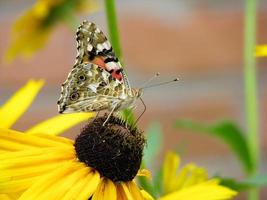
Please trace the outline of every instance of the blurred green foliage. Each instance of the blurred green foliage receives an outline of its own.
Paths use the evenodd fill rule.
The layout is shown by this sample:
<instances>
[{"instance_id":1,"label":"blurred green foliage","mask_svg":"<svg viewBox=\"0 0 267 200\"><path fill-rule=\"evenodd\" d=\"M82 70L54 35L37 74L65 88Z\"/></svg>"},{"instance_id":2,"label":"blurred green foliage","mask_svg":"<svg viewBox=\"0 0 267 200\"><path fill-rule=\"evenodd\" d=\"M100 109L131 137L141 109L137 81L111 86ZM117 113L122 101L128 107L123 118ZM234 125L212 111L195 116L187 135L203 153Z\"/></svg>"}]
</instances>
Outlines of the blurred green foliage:
<instances>
[{"instance_id":1,"label":"blurred green foliage","mask_svg":"<svg viewBox=\"0 0 267 200\"><path fill-rule=\"evenodd\" d=\"M223 185L233 189L237 191L242 191L247 190L252 188L256 188L265 187L267 186L267 174L258 174L260 175L256 175L241 181L238 181L232 178L217 177L221 180L221 185Z\"/></svg>"},{"instance_id":2,"label":"blurred green foliage","mask_svg":"<svg viewBox=\"0 0 267 200\"><path fill-rule=\"evenodd\" d=\"M247 141L244 134L239 127L236 126L233 122L229 121L224 121L213 124L210 124L210 125L192 121L190 120L177 120L175 123L176 128L180 128L188 130L193 131L196 133L208 134L217 138L223 141L231 150L237 157L240 161L244 169L248 174L253 168L253 162L252 162Z\"/></svg>"}]
</instances>

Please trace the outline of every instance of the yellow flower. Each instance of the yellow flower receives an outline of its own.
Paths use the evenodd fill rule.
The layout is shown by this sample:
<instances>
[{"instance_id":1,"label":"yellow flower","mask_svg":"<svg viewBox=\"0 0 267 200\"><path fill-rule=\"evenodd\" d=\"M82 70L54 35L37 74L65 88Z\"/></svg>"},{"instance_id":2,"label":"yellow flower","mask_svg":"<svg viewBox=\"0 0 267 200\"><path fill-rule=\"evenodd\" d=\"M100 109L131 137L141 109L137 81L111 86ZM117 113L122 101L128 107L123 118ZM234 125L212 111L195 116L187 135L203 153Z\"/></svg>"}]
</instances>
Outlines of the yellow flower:
<instances>
[{"instance_id":1,"label":"yellow flower","mask_svg":"<svg viewBox=\"0 0 267 200\"><path fill-rule=\"evenodd\" d=\"M262 57L267 56L267 45L258 45L257 47L256 45L255 55L258 57Z\"/></svg>"},{"instance_id":2,"label":"yellow flower","mask_svg":"<svg viewBox=\"0 0 267 200\"><path fill-rule=\"evenodd\" d=\"M166 156L163 166L163 196L158 199L163 200L215 200L230 199L238 193L226 187L219 185L219 180L215 179L208 180L208 176L206 171L202 168L198 167L193 164L188 164L184 167L177 174L177 169L179 168L180 162L180 157L176 154L172 152L168 152Z\"/></svg>"},{"instance_id":3,"label":"yellow flower","mask_svg":"<svg viewBox=\"0 0 267 200\"><path fill-rule=\"evenodd\" d=\"M0 107L0 128L11 128L15 123L23 114L29 107L44 84L44 80L29 80L26 84L13 95L5 104ZM79 123L82 121L87 120L95 115L94 113L77 113L73 114L58 115L45 121L38 124L25 131L27 134L42 133L56 135L61 133Z\"/></svg>"},{"instance_id":4,"label":"yellow flower","mask_svg":"<svg viewBox=\"0 0 267 200\"><path fill-rule=\"evenodd\" d=\"M20 54L23 56L29 56L39 49L42 48L47 41L51 32L55 26L59 22L67 22L72 23L75 14L79 12L88 11L93 11L96 9L96 5L95 0L75 0L77 1L69 0L37 0L34 5L23 14L15 23L13 27L12 41L10 46L6 54L6 58L9 62L13 60L16 56Z\"/></svg>"},{"instance_id":5,"label":"yellow flower","mask_svg":"<svg viewBox=\"0 0 267 200\"><path fill-rule=\"evenodd\" d=\"M138 200L144 199L141 192L133 179L135 175L146 176L150 174L144 169L137 174L141 161L143 147L145 143L143 136L135 129L126 128L124 124L116 118L112 117L104 128L102 125L106 118L102 117L96 119L84 128L82 132L75 141L62 137L44 134L36 134L32 135L12 130L0 129L0 151L6 151L0 155L0 195L6 195L10 196L15 195L14 199L25 200L32 200L36 199L41 200L52 200L56 199L67 200L87 200L91 197L94 200L122 200L127 199Z\"/></svg>"}]
</instances>

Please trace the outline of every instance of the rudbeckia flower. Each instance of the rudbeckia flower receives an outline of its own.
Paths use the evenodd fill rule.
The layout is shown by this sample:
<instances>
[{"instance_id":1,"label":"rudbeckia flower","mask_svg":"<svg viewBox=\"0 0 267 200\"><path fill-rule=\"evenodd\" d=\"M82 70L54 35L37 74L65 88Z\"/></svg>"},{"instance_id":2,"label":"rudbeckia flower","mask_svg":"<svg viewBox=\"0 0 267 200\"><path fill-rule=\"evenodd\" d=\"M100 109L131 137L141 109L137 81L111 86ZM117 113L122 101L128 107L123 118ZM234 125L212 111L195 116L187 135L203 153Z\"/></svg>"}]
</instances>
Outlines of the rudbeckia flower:
<instances>
[{"instance_id":1,"label":"rudbeckia flower","mask_svg":"<svg viewBox=\"0 0 267 200\"><path fill-rule=\"evenodd\" d=\"M176 154L172 152L168 152L166 156L163 166L163 194L160 200L189 200L187 199L194 200L217 200L230 199L236 195L236 192L226 187L219 185L219 179L212 179L208 180L208 176L206 170L197 166L193 164L187 164L177 173L180 163L180 157Z\"/></svg>"},{"instance_id":2,"label":"rudbeckia flower","mask_svg":"<svg viewBox=\"0 0 267 200\"><path fill-rule=\"evenodd\" d=\"M14 93L12 97L5 102L0 108L0 128L11 128L15 123L26 111L34 100L40 90L44 84L44 80L29 80L24 86L15 93ZM82 121L87 120L95 115L94 113L76 113L74 114L58 115L40 123L32 127L25 131L26 133L30 134L39 133L43 133L56 135L61 133L79 123Z\"/></svg>"},{"instance_id":3,"label":"rudbeckia flower","mask_svg":"<svg viewBox=\"0 0 267 200\"><path fill-rule=\"evenodd\" d=\"M15 193L16 197L13 199L26 200L36 199L40 200L53 199L69 200L73 199L78 200L101 200L105 199L114 200L119 200L130 199L135 200L144 199L143 194L133 180L136 175L144 176L149 176L149 174L145 169L138 172L141 162L143 149L145 142L143 135L135 128L127 126L124 122L117 118L111 117L105 126L102 126L106 118L105 116L95 119L82 129L75 141L62 137L44 134L36 134L32 135L5 129L0 129L0 150L7 152L0 155L0 194L7 194L10 196Z\"/></svg>"},{"instance_id":4,"label":"rudbeckia flower","mask_svg":"<svg viewBox=\"0 0 267 200\"><path fill-rule=\"evenodd\" d=\"M267 45L258 45L257 47L256 45L255 55L258 57L264 57L265 56L266 58L267 54Z\"/></svg>"},{"instance_id":5,"label":"rudbeckia flower","mask_svg":"<svg viewBox=\"0 0 267 200\"><path fill-rule=\"evenodd\" d=\"M96 8L96 4L95 0L37 0L34 5L25 12L15 23L13 27L12 34L12 41L10 46L6 54L6 59L11 62L16 56L20 54L24 56L30 56L36 51L44 46L54 28L59 22L63 22L72 23L72 27L75 20L74 14L86 11L94 11Z\"/></svg>"}]
</instances>

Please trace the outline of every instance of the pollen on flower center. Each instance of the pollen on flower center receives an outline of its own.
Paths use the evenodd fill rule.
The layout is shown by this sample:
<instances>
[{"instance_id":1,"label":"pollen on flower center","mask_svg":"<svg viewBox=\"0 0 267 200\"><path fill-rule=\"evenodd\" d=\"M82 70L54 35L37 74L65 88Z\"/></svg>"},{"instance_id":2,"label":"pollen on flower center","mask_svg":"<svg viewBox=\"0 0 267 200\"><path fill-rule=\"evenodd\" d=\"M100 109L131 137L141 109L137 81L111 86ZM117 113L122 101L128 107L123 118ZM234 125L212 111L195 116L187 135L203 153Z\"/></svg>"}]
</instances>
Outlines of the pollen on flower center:
<instances>
[{"instance_id":1,"label":"pollen on flower center","mask_svg":"<svg viewBox=\"0 0 267 200\"><path fill-rule=\"evenodd\" d=\"M145 139L141 132L139 132L136 128L128 127L125 122L118 118L112 116L107 123L103 127L103 124L107 117L99 117L95 119L83 128L80 134L76 139L74 144L77 156L80 161L85 163L89 166L97 170L101 175L110 179L115 182L118 181L124 181L124 182L132 180L136 175L140 167L141 162L142 158Z\"/></svg>"}]
</instances>

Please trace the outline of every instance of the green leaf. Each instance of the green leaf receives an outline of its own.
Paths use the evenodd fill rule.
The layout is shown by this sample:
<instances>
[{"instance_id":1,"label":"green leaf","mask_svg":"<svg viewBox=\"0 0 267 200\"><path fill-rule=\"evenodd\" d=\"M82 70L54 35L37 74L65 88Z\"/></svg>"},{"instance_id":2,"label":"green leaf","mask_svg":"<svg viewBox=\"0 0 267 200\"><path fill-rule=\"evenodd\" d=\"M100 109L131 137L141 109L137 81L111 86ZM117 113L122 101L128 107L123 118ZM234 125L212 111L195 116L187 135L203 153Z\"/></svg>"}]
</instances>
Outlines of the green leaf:
<instances>
[{"instance_id":1,"label":"green leaf","mask_svg":"<svg viewBox=\"0 0 267 200\"><path fill-rule=\"evenodd\" d=\"M137 177L138 182L140 187L142 188L155 198L157 193L157 192L154 187L152 181L147 179L146 177Z\"/></svg>"},{"instance_id":2,"label":"green leaf","mask_svg":"<svg viewBox=\"0 0 267 200\"><path fill-rule=\"evenodd\" d=\"M137 125L133 123L137 122L135 120L134 114L132 110L133 109L125 109L121 112L121 116L128 124L136 126L134 125Z\"/></svg>"},{"instance_id":3,"label":"green leaf","mask_svg":"<svg viewBox=\"0 0 267 200\"><path fill-rule=\"evenodd\" d=\"M222 185L232 189L239 192L242 191L247 190L251 188L250 185L246 184L242 182L238 182L238 181L232 178L229 178L215 177L220 179L220 185Z\"/></svg>"},{"instance_id":4,"label":"green leaf","mask_svg":"<svg viewBox=\"0 0 267 200\"><path fill-rule=\"evenodd\" d=\"M149 168L153 168L151 167L154 166L155 163L154 162L156 157L161 150L162 148L162 132L160 124L156 122L152 122L154 123L151 123L146 132L147 141L147 145L145 146L143 160L144 164Z\"/></svg>"},{"instance_id":5,"label":"green leaf","mask_svg":"<svg viewBox=\"0 0 267 200\"><path fill-rule=\"evenodd\" d=\"M157 191L156 195L155 193L156 197L159 197L161 194L162 196L163 191L162 187L163 177L163 172L162 167L159 169L158 169L153 177L152 182L153 180L153 185L155 189L155 191Z\"/></svg>"},{"instance_id":6,"label":"green leaf","mask_svg":"<svg viewBox=\"0 0 267 200\"><path fill-rule=\"evenodd\" d=\"M223 185L228 187L234 190L238 191L242 191L247 190L252 188L256 188L265 187L267 186L267 174L259 174L242 181L238 181L232 178L217 177L220 179L220 185Z\"/></svg>"},{"instance_id":7,"label":"green leaf","mask_svg":"<svg viewBox=\"0 0 267 200\"><path fill-rule=\"evenodd\" d=\"M162 177L163 173L162 172L162 168L161 168L157 170L155 174L152 178L152 180L150 180L146 177L142 177L138 176L137 179L140 187L147 191L147 192L155 198L160 196L161 193L162 195ZM145 168L144 162L142 162L141 166L143 166L140 168Z\"/></svg>"},{"instance_id":8,"label":"green leaf","mask_svg":"<svg viewBox=\"0 0 267 200\"><path fill-rule=\"evenodd\" d=\"M249 178L244 181L243 182L247 184L254 185L252 186L260 187L267 186L267 173L265 174L260 174L253 176Z\"/></svg>"},{"instance_id":9,"label":"green leaf","mask_svg":"<svg viewBox=\"0 0 267 200\"><path fill-rule=\"evenodd\" d=\"M224 121L214 124L208 125L188 120L177 120L175 123L176 128L182 128L187 130L194 131L199 133L203 133L211 135L216 137L220 139L226 144L227 144L232 151L237 156L241 163L245 171L248 173L252 171L254 166L251 157L248 146L247 141L244 135L240 129L233 123L229 121Z\"/></svg>"},{"instance_id":10,"label":"green leaf","mask_svg":"<svg viewBox=\"0 0 267 200\"><path fill-rule=\"evenodd\" d=\"M160 124L156 122L152 123L151 123L146 132L147 141L147 145L145 146L143 159L142 163L142 167L151 169L153 165L154 167L155 161L154 163L156 157L160 151L162 147L162 133ZM149 180L145 177L138 177L138 181L141 187L145 189L148 192L154 197L158 196L159 192L158 189L159 185L155 185L154 178L155 178L159 181L157 176L153 177L153 181Z\"/></svg>"}]
</instances>

